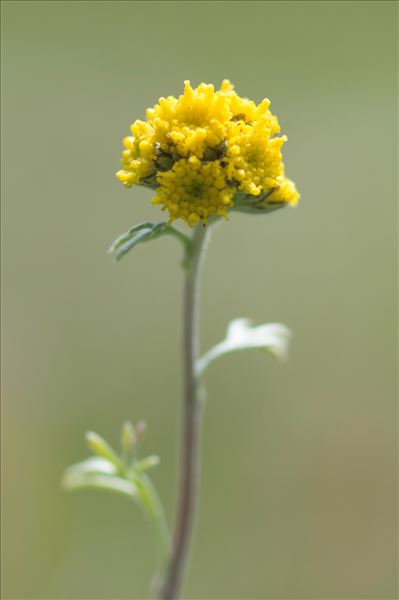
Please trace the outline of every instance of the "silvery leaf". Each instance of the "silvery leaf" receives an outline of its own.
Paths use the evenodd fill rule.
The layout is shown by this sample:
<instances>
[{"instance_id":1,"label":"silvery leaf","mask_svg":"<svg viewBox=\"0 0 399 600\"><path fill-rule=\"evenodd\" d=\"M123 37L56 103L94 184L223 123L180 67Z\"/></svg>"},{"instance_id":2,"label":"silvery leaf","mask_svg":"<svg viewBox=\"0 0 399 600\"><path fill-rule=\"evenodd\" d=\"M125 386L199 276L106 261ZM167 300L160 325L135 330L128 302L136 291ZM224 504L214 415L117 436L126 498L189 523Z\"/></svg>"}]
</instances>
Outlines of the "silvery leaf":
<instances>
[{"instance_id":1,"label":"silvery leaf","mask_svg":"<svg viewBox=\"0 0 399 600\"><path fill-rule=\"evenodd\" d=\"M196 362L196 370L198 375L202 376L209 364L219 357L232 352L251 349L259 349L267 352L279 359L283 359L287 356L289 340L291 336L290 330L284 325L277 323L264 324L259 326L252 326L250 320L245 318L241 318L232 321L229 325L227 331L226 338L221 342L212 348Z\"/></svg>"}]
</instances>

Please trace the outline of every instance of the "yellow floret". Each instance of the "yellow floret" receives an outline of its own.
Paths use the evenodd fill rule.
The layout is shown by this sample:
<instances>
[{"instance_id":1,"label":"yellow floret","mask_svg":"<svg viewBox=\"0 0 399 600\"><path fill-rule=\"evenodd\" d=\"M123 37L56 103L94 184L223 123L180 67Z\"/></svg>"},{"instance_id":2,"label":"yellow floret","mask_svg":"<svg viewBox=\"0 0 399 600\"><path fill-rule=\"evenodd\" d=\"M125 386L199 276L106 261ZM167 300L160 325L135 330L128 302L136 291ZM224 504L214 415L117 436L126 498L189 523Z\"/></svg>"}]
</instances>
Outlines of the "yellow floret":
<instances>
[{"instance_id":1,"label":"yellow floret","mask_svg":"<svg viewBox=\"0 0 399 600\"><path fill-rule=\"evenodd\" d=\"M140 183L156 189L155 202L169 211L171 220L181 218L191 226L213 215L226 216L227 210L234 208L234 194L247 194L250 200L268 192L267 201L294 204L299 196L293 183L284 177L281 148L287 137L275 137L279 130L278 119L269 111L270 101L265 99L257 105L251 100L238 96L230 82L224 79L219 90L215 91L214 86L202 83L194 89L186 80L183 93L178 97L160 98L157 104L146 111L146 121L137 120L131 126L131 135L123 139L122 168L117 174L118 179L127 187Z\"/></svg>"},{"instance_id":2,"label":"yellow floret","mask_svg":"<svg viewBox=\"0 0 399 600\"><path fill-rule=\"evenodd\" d=\"M167 209L170 215L170 223L179 217L191 226L195 224L201 219L205 222L208 217L215 215L226 217L228 207L232 206L233 188L228 187L223 170L218 161L210 162L203 164L193 156L188 159L182 159L175 163L172 170L157 174L157 180L160 185L152 203L163 205L163 210Z\"/></svg>"},{"instance_id":3,"label":"yellow floret","mask_svg":"<svg viewBox=\"0 0 399 600\"><path fill-rule=\"evenodd\" d=\"M281 147L285 140L285 136L278 138L271 138L267 135L270 131L268 120L263 123L258 121L250 126L240 121L231 123L228 137L226 163L226 171L228 178L238 183L239 189L248 194L257 195L269 187L274 187L275 181L283 172L283 166L281 152Z\"/></svg>"},{"instance_id":4,"label":"yellow floret","mask_svg":"<svg viewBox=\"0 0 399 600\"><path fill-rule=\"evenodd\" d=\"M297 204L300 197L295 185L292 181L284 177L279 177L276 182L277 186L267 197L267 203L287 203L293 206Z\"/></svg>"}]
</instances>

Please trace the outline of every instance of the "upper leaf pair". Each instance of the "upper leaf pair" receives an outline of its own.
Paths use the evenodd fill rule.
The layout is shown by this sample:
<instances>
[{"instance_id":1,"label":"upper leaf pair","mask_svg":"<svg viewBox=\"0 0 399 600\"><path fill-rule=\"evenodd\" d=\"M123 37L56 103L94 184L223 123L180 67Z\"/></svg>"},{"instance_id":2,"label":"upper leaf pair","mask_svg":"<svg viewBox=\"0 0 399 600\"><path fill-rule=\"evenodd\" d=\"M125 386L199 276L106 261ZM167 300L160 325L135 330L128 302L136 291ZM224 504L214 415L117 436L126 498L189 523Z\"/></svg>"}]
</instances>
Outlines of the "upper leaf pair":
<instances>
[{"instance_id":1,"label":"upper leaf pair","mask_svg":"<svg viewBox=\"0 0 399 600\"><path fill-rule=\"evenodd\" d=\"M191 242L190 238L166 222L161 222L155 223L149 222L145 222L134 226L127 231L116 238L109 250L110 253L114 253L117 260L119 260L140 242L150 241L165 235L171 235L177 239L183 244L185 261L190 253Z\"/></svg>"}]
</instances>

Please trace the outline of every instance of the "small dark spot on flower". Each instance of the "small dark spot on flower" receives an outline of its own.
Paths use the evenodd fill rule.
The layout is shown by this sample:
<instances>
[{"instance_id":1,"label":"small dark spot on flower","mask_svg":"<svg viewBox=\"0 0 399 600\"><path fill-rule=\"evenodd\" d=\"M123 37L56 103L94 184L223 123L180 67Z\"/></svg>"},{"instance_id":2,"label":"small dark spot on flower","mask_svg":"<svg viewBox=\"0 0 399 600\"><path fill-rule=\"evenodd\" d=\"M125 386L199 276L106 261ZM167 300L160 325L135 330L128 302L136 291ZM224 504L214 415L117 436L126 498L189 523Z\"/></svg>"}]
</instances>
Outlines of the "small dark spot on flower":
<instances>
[{"instance_id":1,"label":"small dark spot on flower","mask_svg":"<svg viewBox=\"0 0 399 600\"><path fill-rule=\"evenodd\" d=\"M223 141L216 146L212 148L210 147L206 148L205 152L204 153L203 160L206 162L217 160L218 160L224 156L226 152L227 146L225 141Z\"/></svg>"},{"instance_id":2,"label":"small dark spot on flower","mask_svg":"<svg viewBox=\"0 0 399 600\"><path fill-rule=\"evenodd\" d=\"M238 122L236 121L241 121L244 123L249 124L252 122L248 120L247 119L245 115L240 113L232 117L231 121Z\"/></svg>"}]
</instances>

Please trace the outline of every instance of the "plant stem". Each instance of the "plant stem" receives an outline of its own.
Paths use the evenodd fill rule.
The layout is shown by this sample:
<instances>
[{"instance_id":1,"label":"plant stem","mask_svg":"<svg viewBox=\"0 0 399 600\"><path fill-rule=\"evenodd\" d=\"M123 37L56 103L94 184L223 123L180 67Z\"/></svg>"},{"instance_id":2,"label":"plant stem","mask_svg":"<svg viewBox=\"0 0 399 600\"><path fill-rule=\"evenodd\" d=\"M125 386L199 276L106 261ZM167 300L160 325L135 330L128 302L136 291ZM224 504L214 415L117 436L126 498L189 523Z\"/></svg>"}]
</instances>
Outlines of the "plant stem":
<instances>
[{"instance_id":1,"label":"plant stem","mask_svg":"<svg viewBox=\"0 0 399 600\"><path fill-rule=\"evenodd\" d=\"M180 482L177 515L170 556L161 592L161 600L175 600L178 596L181 586L192 534L198 479L199 455L199 435L201 415L201 403L199 399L199 384L195 368L195 364L198 354L198 313L199 281L203 255L204 243L210 227L204 227L200 224L195 228L192 240L191 252L185 273L183 317L183 412L182 435L180 462Z\"/></svg>"}]
</instances>

